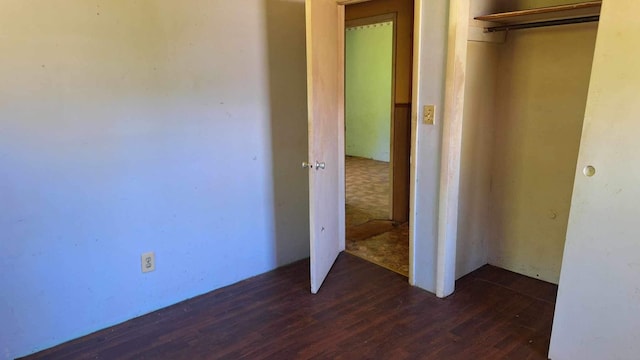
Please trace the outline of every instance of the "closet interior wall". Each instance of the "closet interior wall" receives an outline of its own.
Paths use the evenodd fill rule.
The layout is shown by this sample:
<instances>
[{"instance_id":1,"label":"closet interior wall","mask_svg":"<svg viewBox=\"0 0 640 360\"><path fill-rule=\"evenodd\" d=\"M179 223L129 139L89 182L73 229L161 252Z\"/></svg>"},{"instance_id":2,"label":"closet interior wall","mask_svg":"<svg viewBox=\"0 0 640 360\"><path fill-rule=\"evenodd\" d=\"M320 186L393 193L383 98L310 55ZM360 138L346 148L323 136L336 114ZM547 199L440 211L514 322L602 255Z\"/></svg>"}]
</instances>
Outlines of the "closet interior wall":
<instances>
[{"instance_id":1,"label":"closet interior wall","mask_svg":"<svg viewBox=\"0 0 640 360\"><path fill-rule=\"evenodd\" d=\"M554 283L559 279L578 152L597 30L597 22L512 31L493 36L491 41L468 41L459 214L457 253L457 278L486 263ZM526 9L569 3L558 1L507 1L475 0L471 2L470 18L494 12ZM477 30L487 24L472 20L471 30Z\"/></svg>"}]
</instances>

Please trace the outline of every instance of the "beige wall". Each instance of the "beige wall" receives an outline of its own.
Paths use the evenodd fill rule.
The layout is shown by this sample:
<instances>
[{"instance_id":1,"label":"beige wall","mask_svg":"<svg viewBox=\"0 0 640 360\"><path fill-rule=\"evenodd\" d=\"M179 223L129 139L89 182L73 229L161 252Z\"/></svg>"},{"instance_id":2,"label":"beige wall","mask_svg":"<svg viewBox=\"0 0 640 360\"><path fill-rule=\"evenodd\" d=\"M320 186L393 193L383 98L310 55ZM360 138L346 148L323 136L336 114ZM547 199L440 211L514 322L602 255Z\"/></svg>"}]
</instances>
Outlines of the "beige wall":
<instances>
[{"instance_id":1,"label":"beige wall","mask_svg":"<svg viewBox=\"0 0 640 360\"><path fill-rule=\"evenodd\" d=\"M536 8L554 6L560 5L571 4L589 1L587 0L507 0L503 0L503 2L507 8L507 10L516 10Z\"/></svg>"},{"instance_id":2,"label":"beige wall","mask_svg":"<svg viewBox=\"0 0 640 360\"><path fill-rule=\"evenodd\" d=\"M456 277L460 277L487 263L488 259L488 238L490 218L490 193L494 123L494 104L496 100L496 88L500 45L492 43L468 41L466 77L460 181L457 253L456 260Z\"/></svg>"},{"instance_id":3,"label":"beige wall","mask_svg":"<svg viewBox=\"0 0 640 360\"><path fill-rule=\"evenodd\" d=\"M510 32L500 50L497 96L495 106L495 127L491 195L491 225L489 247L489 263L530 276L557 283L559 276L573 183L573 177L578 150L597 28L597 23Z\"/></svg>"},{"instance_id":4,"label":"beige wall","mask_svg":"<svg viewBox=\"0 0 640 360\"><path fill-rule=\"evenodd\" d=\"M588 0L470 0L473 2L488 3L492 5L494 11L498 12L501 11L511 11L528 9L545 7L569 4L572 4L580 2L587 1Z\"/></svg>"}]
</instances>

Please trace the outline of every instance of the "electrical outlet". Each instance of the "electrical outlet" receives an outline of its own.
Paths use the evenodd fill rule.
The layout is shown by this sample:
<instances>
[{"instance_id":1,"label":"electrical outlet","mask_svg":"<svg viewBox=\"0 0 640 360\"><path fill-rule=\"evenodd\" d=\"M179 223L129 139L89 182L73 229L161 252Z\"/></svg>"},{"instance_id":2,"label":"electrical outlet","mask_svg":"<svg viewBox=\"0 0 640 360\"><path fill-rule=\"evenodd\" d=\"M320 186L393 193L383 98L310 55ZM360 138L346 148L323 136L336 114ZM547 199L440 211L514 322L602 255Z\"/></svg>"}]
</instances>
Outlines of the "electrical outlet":
<instances>
[{"instance_id":1,"label":"electrical outlet","mask_svg":"<svg viewBox=\"0 0 640 360\"><path fill-rule=\"evenodd\" d=\"M424 124L432 125L434 124L435 112L435 105L425 105L424 108L424 121L423 119Z\"/></svg>"},{"instance_id":2,"label":"electrical outlet","mask_svg":"<svg viewBox=\"0 0 640 360\"><path fill-rule=\"evenodd\" d=\"M141 269L143 273L150 272L155 270L155 256L154 252L146 252L148 253L143 253L141 256Z\"/></svg>"}]
</instances>

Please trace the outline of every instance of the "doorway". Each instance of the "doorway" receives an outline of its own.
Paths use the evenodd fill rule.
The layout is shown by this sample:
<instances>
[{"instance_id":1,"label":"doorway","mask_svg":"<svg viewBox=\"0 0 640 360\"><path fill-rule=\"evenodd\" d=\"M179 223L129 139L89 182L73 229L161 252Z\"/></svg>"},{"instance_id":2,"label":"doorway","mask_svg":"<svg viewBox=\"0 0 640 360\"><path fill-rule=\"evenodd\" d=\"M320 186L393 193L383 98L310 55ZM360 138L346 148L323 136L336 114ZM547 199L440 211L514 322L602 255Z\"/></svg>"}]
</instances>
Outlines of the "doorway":
<instances>
[{"instance_id":1,"label":"doorway","mask_svg":"<svg viewBox=\"0 0 640 360\"><path fill-rule=\"evenodd\" d=\"M405 276L409 274L409 159L411 135L410 117L412 52L410 47L398 47L398 41L411 43L413 20L413 0L401 1L375 0L363 3L346 6L345 39L345 123L346 251Z\"/></svg>"},{"instance_id":2,"label":"doorway","mask_svg":"<svg viewBox=\"0 0 640 360\"><path fill-rule=\"evenodd\" d=\"M444 129L449 127L443 111L435 111L432 125L421 121L423 105L432 104L438 109L448 109L445 105L452 97L446 77L452 67L447 51L450 38L447 25L451 14L458 10L449 8L459 3L436 2L421 0L374 0L378 14L397 11L398 29L406 32L407 36L398 36L396 45L397 63L403 57L411 66L397 66L395 75L396 99L394 106L394 128L409 127L410 140L405 143L410 170L406 175L409 195L409 270L408 283L443 296L441 284L449 280L444 277L450 265L444 248L454 223L451 209L445 206L451 197L449 189L442 187L441 174L447 174L445 165L450 162L447 153L440 150L450 145L448 140L443 138ZM309 153L303 165L309 170L310 266L311 293L316 293L326 278L336 258L345 247L344 86L344 42L345 6L353 4L366 4L365 0L305 0L306 24L308 121ZM394 136L403 132L394 129ZM401 150L392 156L401 155ZM406 9L394 10L401 6Z\"/></svg>"}]
</instances>

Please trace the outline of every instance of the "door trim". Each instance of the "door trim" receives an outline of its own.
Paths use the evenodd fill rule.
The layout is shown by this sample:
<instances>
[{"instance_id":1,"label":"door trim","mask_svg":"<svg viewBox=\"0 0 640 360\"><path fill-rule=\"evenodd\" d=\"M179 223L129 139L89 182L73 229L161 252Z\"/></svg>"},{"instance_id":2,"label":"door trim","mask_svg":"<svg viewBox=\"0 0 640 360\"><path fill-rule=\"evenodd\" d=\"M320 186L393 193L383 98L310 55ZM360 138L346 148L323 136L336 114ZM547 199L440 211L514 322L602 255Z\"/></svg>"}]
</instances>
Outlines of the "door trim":
<instances>
[{"instance_id":1,"label":"door trim","mask_svg":"<svg viewBox=\"0 0 640 360\"><path fill-rule=\"evenodd\" d=\"M344 251L346 247L346 185L345 152L345 9L344 5L339 5L338 10L341 18L339 26L338 33L343 35L338 36L338 82L339 80L338 106L339 110L338 115L338 164L339 168L338 173L339 178L338 181L339 185L338 211L339 239L340 251Z\"/></svg>"},{"instance_id":2,"label":"door trim","mask_svg":"<svg viewBox=\"0 0 640 360\"><path fill-rule=\"evenodd\" d=\"M422 56L421 26L422 16L422 0L414 0L413 40L412 78L411 109L411 135L410 144L409 207L409 284L416 287L416 256L415 229L417 217L416 211L417 187L417 167L416 163L418 144L418 125L420 101L420 88L419 84L420 76L420 60Z\"/></svg>"},{"instance_id":3,"label":"door trim","mask_svg":"<svg viewBox=\"0 0 640 360\"><path fill-rule=\"evenodd\" d=\"M451 294L455 291L459 187L461 168L462 134L464 108L469 22L470 0L451 0L449 10L448 45L445 73L445 90L440 180L437 246L436 295L442 298Z\"/></svg>"}]
</instances>

